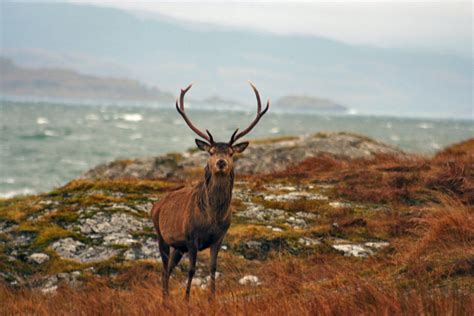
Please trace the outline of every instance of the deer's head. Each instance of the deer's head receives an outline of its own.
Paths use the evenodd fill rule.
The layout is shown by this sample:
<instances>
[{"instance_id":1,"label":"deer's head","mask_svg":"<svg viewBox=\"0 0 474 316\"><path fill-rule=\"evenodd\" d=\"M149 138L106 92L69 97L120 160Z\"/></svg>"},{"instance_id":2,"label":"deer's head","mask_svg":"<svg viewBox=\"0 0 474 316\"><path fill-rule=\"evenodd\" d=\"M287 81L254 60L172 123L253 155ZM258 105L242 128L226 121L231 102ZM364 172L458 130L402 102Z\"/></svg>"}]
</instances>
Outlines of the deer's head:
<instances>
[{"instance_id":1,"label":"deer's head","mask_svg":"<svg viewBox=\"0 0 474 316\"><path fill-rule=\"evenodd\" d=\"M269 102L268 100L264 110L262 112L261 100L257 89L251 82L250 85L255 93L257 100L257 115L253 122L244 130L238 134L239 129L236 129L228 142L215 142L210 132L206 128L206 134L193 125L187 116L184 110L184 97L186 93L193 85L189 85L186 89L181 89L181 93L179 98L176 102L176 108L187 124L201 139L195 139L197 147L201 150L206 151L209 155L207 166L208 170L214 175L227 175L231 173L233 169L233 155L236 153L241 153L246 149L250 142L244 142L236 143L237 140L250 132L260 119L269 109Z\"/></svg>"}]
</instances>

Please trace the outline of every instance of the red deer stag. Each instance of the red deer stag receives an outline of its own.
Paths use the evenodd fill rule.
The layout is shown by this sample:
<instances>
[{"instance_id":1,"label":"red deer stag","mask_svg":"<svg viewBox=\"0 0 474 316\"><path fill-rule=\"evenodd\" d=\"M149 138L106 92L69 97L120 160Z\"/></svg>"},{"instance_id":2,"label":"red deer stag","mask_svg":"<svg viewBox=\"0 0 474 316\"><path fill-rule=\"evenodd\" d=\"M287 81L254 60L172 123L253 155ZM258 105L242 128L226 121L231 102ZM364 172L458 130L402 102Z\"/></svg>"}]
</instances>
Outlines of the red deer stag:
<instances>
[{"instance_id":1,"label":"red deer stag","mask_svg":"<svg viewBox=\"0 0 474 316\"><path fill-rule=\"evenodd\" d=\"M248 142L234 143L239 139L250 132L269 109L269 100L263 112L259 93L255 86L251 83L252 88L256 95L258 108L256 118L246 129L238 133L238 129L234 132L229 142L215 142L209 131L203 132L193 125L184 110L184 96L192 85L181 91L180 98L176 102L176 109L191 129L204 140L196 139L196 144L199 149L208 152L209 156L202 181L193 187L185 188L172 192L154 205L151 211L152 219L158 236L159 248L163 264L162 281L163 295L168 296L169 278L171 273L182 257L184 253L188 253L190 263L185 298L189 300L190 289L195 270L198 251L209 248L211 256L210 265L211 282L210 286L211 298L215 296L215 277L218 253L223 239L230 225L231 219L231 202L234 179L233 154L243 152L249 144Z\"/></svg>"}]
</instances>

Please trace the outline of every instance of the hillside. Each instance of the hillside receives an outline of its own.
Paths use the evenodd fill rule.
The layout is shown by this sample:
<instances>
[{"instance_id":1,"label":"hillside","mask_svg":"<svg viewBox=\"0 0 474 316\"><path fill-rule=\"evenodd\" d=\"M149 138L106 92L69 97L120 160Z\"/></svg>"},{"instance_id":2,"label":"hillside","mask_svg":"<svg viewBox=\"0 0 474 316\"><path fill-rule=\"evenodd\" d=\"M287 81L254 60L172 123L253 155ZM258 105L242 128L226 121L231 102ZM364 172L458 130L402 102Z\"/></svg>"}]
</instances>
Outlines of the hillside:
<instances>
[{"instance_id":1,"label":"hillside","mask_svg":"<svg viewBox=\"0 0 474 316\"><path fill-rule=\"evenodd\" d=\"M348 109L344 106L336 103L330 100L307 96L297 95L289 95L281 98L276 101L274 105L277 108L288 110L310 111L332 113L330 112L338 113L342 113L347 112Z\"/></svg>"},{"instance_id":2,"label":"hillside","mask_svg":"<svg viewBox=\"0 0 474 316\"><path fill-rule=\"evenodd\" d=\"M439 314L469 315L474 311L472 280L474 273L473 224L474 176L472 172L474 141L470 140L443 151L431 159L406 155L393 148L386 152L366 151L365 155L350 154L364 152L364 147L391 148L362 137L353 136L353 141L345 147L346 154L321 152L269 173L238 174L233 199L233 222L219 255L218 300L209 305L207 298L208 251L200 252L190 305L183 303L183 283L186 277L186 259L171 279L171 296L167 304L161 300L159 254L149 214L151 204L167 193L202 177L202 168L178 167L183 158L194 154L168 155L169 161L175 159L175 169L188 168L186 179L158 174L151 178L139 176L111 179L78 179L49 193L0 201L0 296L2 300L0 314L59 314L65 311L69 314L208 314L273 314L282 312L288 315L317 314ZM283 152L287 143L300 138L254 141L255 147L271 151L280 145ZM326 138L337 147L347 137L333 135ZM245 153L236 163L244 162Z\"/></svg>"},{"instance_id":3,"label":"hillside","mask_svg":"<svg viewBox=\"0 0 474 316\"><path fill-rule=\"evenodd\" d=\"M164 92L154 87L149 87L135 80L114 78L99 77L81 74L77 72L69 70L52 68L41 68L37 69L23 68L15 65L10 59L0 58L0 68L1 72L0 81L0 92L4 95L61 98L83 99L106 100L141 100L169 102L173 102L174 98L172 94Z\"/></svg>"}]
</instances>

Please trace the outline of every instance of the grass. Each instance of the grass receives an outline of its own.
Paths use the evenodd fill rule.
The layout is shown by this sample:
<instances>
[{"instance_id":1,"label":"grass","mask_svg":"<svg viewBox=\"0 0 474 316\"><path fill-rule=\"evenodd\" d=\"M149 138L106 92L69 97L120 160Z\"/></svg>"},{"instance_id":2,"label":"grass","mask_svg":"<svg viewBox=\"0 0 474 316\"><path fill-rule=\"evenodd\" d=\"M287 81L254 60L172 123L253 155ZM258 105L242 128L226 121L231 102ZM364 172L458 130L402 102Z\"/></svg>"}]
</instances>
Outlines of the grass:
<instances>
[{"instance_id":1,"label":"grass","mask_svg":"<svg viewBox=\"0 0 474 316\"><path fill-rule=\"evenodd\" d=\"M416 157L408 159L396 156L379 156L369 162L365 160L345 161L325 155L309 159L278 174L250 176L244 178L252 190L266 194L278 193L273 189L266 189L266 184L299 185L315 185L311 192L325 194L330 200L266 201L258 197L253 202L290 212L305 211L319 215L304 229L274 232L263 222L254 223L236 216L224 242L229 248L219 254L218 270L223 275L217 280L218 293L215 302L209 303L207 289L193 288L189 305L183 301L187 259L178 267L171 280L171 295L167 301L162 300L159 262L125 261L118 256L105 262L80 264L58 258L52 250L44 249L52 258L43 268L34 268L19 260L11 264L0 245L0 271L22 271L34 277L39 272L55 273L79 270L83 273L83 284L77 288L63 284L55 295L46 295L26 287L13 288L0 284L0 315L52 315L93 315L102 314L135 315L161 314L168 315L275 315L472 315L474 311L474 252L473 165L474 141L467 141L442 151L432 158ZM48 195L0 201L0 217L19 224L18 230L34 233L34 245L42 247L68 233L60 226L77 220L77 208L86 205L105 205L119 201L132 205L161 195L180 186L178 182L139 180L81 181L72 182ZM332 248L330 241L340 237L354 243L385 240L391 245L368 258L345 257ZM60 202L62 206L33 224L26 224L24 218L52 207L37 203L45 198ZM207 250L198 255L198 274L207 275L209 255ZM245 275L256 275L262 283L258 286L243 286L238 281ZM321 245L306 247L297 242L302 236L315 238L324 237ZM262 249L248 249L245 245L249 240L263 243ZM329 206L330 201L350 202L348 206L337 208ZM238 210L244 210L245 204L236 198L232 205ZM329 183L334 186L323 190L317 185ZM95 275L87 269L92 268L100 275Z\"/></svg>"}]
</instances>

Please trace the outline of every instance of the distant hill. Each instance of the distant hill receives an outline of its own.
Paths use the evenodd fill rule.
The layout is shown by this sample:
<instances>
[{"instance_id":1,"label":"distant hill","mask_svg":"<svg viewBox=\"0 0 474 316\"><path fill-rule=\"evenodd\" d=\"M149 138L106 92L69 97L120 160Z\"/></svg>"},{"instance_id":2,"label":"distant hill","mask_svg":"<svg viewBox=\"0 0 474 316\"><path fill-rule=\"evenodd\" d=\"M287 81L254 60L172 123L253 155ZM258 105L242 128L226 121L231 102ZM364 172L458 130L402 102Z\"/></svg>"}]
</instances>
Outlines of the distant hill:
<instances>
[{"instance_id":1,"label":"distant hill","mask_svg":"<svg viewBox=\"0 0 474 316\"><path fill-rule=\"evenodd\" d=\"M13 2L3 1L1 7L2 54L25 67L55 67L71 69L84 74L99 76L132 78L175 93L189 82L199 83L191 91L189 97L197 100L217 94L244 104L254 104L254 97L246 82L250 80L256 83L264 100L269 97L273 100L289 94L330 96L364 114L375 114L412 116L417 115L445 117L472 117L472 59L440 53L378 48L364 45L352 45L315 36L287 34L283 35L195 23L190 26L187 22L156 15L140 16L131 12L96 6L46 2Z\"/></svg>"},{"instance_id":2,"label":"distant hill","mask_svg":"<svg viewBox=\"0 0 474 316\"><path fill-rule=\"evenodd\" d=\"M143 100L169 102L174 100L173 95L162 91L155 87L147 86L138 81L134 80L86 75L70 70L51 68L32 69L19 67L10 60L5 58L0 58L0 68L1 72L0 81L0 91L3 95L26 96L68 98L82 98L100 100Z\"/></svg>"},{"instance_id":3,"label":"distant hill","mask_svg":"<svg viewBox=\"0 0 474 316\"><path fill-rule=\"evenodd\" d=\"M321 112L346 112L348 109L344 106L335 103L331 100L313 97L300 95L289 95L281 98L277 100L273 105L281 110L286 109L295 110L305 110Z\"/></svg>"}]
</instances>

